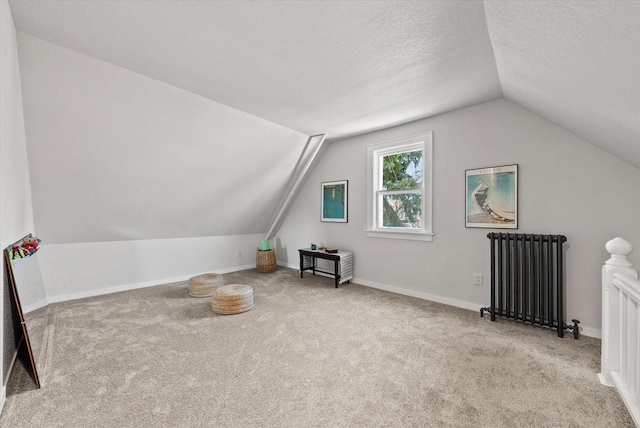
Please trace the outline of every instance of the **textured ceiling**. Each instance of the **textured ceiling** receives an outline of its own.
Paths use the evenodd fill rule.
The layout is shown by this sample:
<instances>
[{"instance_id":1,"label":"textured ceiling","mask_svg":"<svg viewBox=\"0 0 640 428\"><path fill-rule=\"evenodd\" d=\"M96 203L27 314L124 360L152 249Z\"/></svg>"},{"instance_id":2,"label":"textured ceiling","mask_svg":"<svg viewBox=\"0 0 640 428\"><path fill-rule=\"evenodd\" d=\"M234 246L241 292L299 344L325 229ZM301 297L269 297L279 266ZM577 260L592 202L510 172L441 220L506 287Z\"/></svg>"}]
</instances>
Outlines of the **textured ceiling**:
<instances>
[{"instance_id":1,"label":"textured ceiling","mask_svg":"<svg viewBox=\"0 0 640 428\"><path fill-rule=\"evenodd\" d=\"M332 140L378 129L505 96L534 111L592 143L640 168L640 3L636 1L484 1L361 2L351 1L257 2L153 1L10 1L12 12L18 30L156 79L307 134L326 133Z\"/></svg>"},{"instance_id":2,"label":"textured ceiling","mask_svg":"<svg viewBox=\"0 0 640 428\"><path fill-rule=\"evenodd\" d=\"M309 1L299 2L177 1L173 2L113 1L17 1L10 4L18 30L148 76L307 134L326 133L332 139L369 131L502 97L481 1L455 2L344 2Z\"/></svg>"},{"instance_id":3,"label":"textured ceiling","mask_svg":"<svg viewBox=\"0 0 640 428\"><path fill-rule=\"evenodd\" d=\"M588 141L640 168L640 1L562 1L528 2L486 1L485 6L489 33L492 41L504 96L534 111Z\"/></svg>"}]
</instances>

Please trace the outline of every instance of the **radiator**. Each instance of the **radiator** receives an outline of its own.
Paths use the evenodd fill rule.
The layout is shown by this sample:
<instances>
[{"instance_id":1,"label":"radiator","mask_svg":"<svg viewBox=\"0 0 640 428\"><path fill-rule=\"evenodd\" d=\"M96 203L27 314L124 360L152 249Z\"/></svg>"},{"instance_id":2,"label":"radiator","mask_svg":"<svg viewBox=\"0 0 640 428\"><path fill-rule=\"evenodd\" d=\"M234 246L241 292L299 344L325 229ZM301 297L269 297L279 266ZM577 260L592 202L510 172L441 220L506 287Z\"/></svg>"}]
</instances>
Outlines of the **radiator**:
<instances>
[{"instance_id":1,"label":"radiator","mask_svg":"<svg viewBox=\"0 0 640 428\"><path fill-rule=\"evenodd\" d=\"M579 337L578 320L573 319L573 325L567 325L564 321L564 290L563 247L566 237L562 235L543 235L504 233L488 233L491 244L491 306L480 309L481 317L486 312L490 313L492 322L498 316L557 330L558 336L563 338L565 330L572 330L576 339Z\"/></svg>"}]
</instances>

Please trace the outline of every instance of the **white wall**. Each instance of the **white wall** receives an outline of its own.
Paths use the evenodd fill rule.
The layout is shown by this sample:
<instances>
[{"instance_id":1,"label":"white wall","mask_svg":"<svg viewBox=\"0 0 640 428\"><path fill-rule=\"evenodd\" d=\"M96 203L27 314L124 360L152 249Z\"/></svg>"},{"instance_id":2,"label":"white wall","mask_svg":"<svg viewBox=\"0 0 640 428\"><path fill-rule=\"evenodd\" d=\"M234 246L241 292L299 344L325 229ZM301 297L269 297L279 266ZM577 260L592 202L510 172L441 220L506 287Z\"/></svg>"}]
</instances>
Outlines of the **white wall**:
<instances>
[{"instance_id":1,"label":"white wall","mask_svg":"<svg viewBox=\"0 0 640 428\"><path fill-rule=\"evenodd\" d=\"M266 232L272 214L307 140L305 135L161 82L19 32L18 38L35 221L44 244L52 244L159 239L248 234Z\"/></svg>"},{"instance_id":2,"label":"white wall","mask_svg":"<svg viewBox=\"0 0 640 428\"><path fill-rule=\"evenodd\" d=\"M33 215L31 201L31 194L25 142L24 120L15 30L7 0L0 0L0 248L4 248L33 231ZM4 402L6 379L2 379L0 395L0 410ZM0 293L0 321L10 314L3 313L3 293ZM4 362L3 347L0 347L0 361ZM3 274L2 291L7 288ZM0 378L4 377L6 366L2 368ZM0 338L4 344L4 331Z\"/></svg>"},{"instance_id":3,"label":"white wall","mask_svg":"<svg viewBox=\"0 0 640 428\"><path fill-rule=\"evenodd\" d=\"M136 73L19 32L18 40L35 221L43 243L38 255L48 303L182 280L203 272L225 272L255 266L255 249L268 229L277 204L285 190L308 137L300 133ZM39 307L38 301L27 305L27 310Z\"/></svg>"},{"instance_id":4,"label":"white wall","mask_svg":"<svg viewBox=\"0 0 640 428\"><path fill-rule=\"evenodd\" d=\"M256 249L264 235L260 234L153 240L121 241L44 245L38 254L40 258L40 265L49 303L186 280L191 277L206 272L225 273L242 269L255 268Z\"/></svg>"},{"instance_id":5,"label":"white wall","mask_svg":"<svg viewBox=\"0 0 640 428\"><path fill-rule=\"evenodd\" d=\"M39 256L40 252L23 259L16 259L11 261L13 276L19 296L21 306L24 314L44 306L48 303L39 262Z\"/></svg>"},{"instance_id":6,"label":"white wall","mask_svg":"<svg viewBox=\"0 0 640 428\"><path fill-rule=\"evenodd\" d=\"M637 247L630 260L640 267L640 171L535 114L507 100L502 99L331 144L299 195L278 235L278 259L280 263L298 266L297 248L307 247L312 242L352 250L355 258L355 275L360 283L391 289L413 295L432 298L470 308L488 306L490 273L488 229L465 229L465 169L518 163L519 167L519 233L566 234L567 319L579 318L587 334L600 335L600 268L608 256L603 244L615 236L623 236ZM434 194L433 225L435 234L433 242L423 242L366 238L366 146L427 131L434 131ZM349 179L349 223L320 223L320 182ZM484 274L485 286L473 286L474 273Z\"/></svg>"},{"instance_id":7,"label":"white wall","mask_svg":"<svg viewBox=\"0 0 640 428\"><path fill-rule=\"evenodd\" d=\"M2 46L2 57L0 73L1 81L1 116L0 127L1 131L0 182L2 194L2 200L0 204L0 218L2 219L0 232L2 241L0 245L4 247L18 240L33 230L33 218L29 172L26 149L23 110L18 59L16 47L16 35L7 1L2 0L2 20L1 24Z\"/></svg>"}]
</instances>

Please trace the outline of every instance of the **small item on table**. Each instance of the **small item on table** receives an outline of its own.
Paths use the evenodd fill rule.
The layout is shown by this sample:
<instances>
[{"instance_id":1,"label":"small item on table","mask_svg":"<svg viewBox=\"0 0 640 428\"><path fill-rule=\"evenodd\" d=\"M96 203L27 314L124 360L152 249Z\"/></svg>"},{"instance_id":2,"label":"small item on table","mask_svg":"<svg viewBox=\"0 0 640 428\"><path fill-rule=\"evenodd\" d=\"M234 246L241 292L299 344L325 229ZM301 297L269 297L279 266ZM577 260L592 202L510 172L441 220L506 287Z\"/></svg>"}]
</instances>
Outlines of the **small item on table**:
<instances>
[{"instance_id":1,"label":"small item on table","mask_svg":"<svg viewBox=\"0 0 640 428\"><path fill-rule=\"evenodd\" d=\"M316 250L316 244L313 244L312 242L311 246L311 250Z\"/></svg>"},{"instance_id":2,"label":"small item on table","mask_svg":"<svg viewBox=\"0 0 640 428\"><path fill-rule=\"evenodd\" d=\"M338 249L337 248L333 248L327 247L326 250L327 253L337 253L338 251Z\"/></svg>"}]
</instances>

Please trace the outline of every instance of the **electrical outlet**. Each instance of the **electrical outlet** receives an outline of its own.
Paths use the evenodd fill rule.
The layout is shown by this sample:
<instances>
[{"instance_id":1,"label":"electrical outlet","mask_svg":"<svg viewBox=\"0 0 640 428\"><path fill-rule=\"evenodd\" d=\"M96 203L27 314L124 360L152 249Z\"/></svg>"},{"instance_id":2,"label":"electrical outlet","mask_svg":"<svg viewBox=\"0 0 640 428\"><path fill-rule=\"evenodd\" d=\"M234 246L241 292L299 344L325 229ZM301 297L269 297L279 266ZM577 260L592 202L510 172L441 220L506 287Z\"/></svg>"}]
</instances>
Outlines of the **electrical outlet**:
<instances>
[{"instance_id":1,"label":"electrical outlet","mask_svg":"<svg viewBox=\"0 0 640 428\"><path fill-rule=\"evenodd\" d=\"M237 251L237 256L238 258L242 257L242 251L240 250Z\"/></svg>"},{"instance_id":2,"label":"electrical outlet","mask_svg":"<svg viewBox=\"0 0 640 428\"><path fill-rule=\"evenodd\" d=\"M475 274L474 277L474 284L477 285L483 285L483 275L481 274Z\"/></svg>"}]
</instances>

